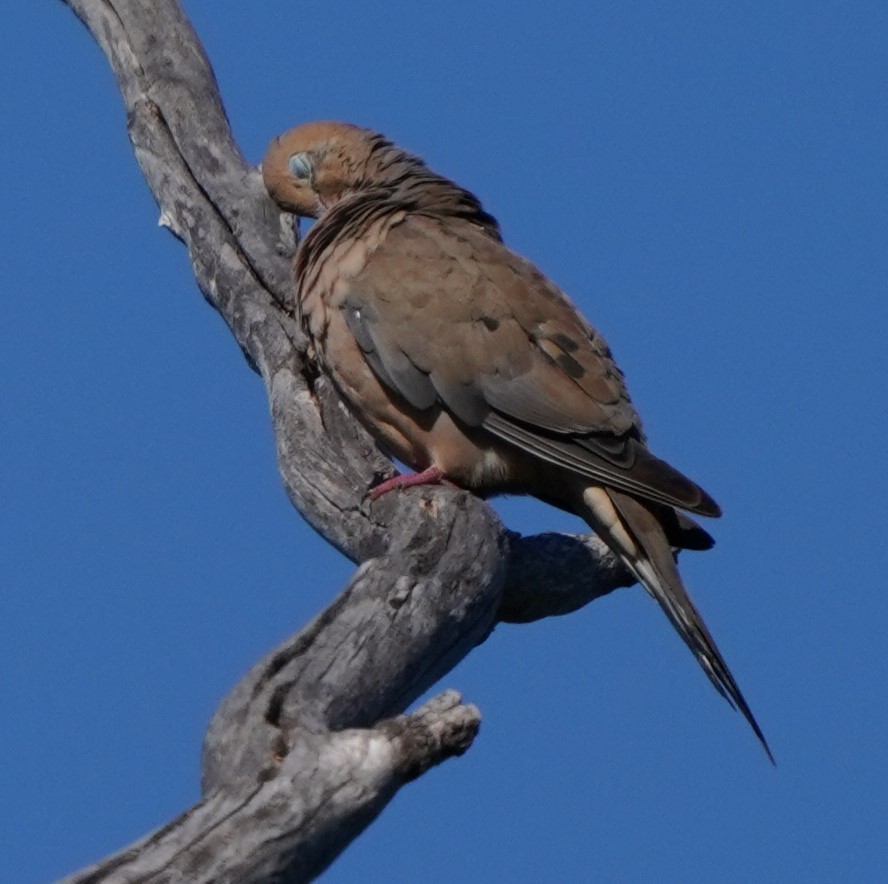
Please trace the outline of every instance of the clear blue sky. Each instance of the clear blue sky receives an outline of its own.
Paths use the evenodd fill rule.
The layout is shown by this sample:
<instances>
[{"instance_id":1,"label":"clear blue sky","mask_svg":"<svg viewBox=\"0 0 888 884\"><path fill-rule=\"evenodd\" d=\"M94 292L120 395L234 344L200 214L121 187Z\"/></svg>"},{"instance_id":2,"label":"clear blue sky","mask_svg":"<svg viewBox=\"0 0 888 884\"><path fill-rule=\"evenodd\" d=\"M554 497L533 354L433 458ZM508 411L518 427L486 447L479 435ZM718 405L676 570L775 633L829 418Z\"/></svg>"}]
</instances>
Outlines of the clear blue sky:
<instances>
[{"instance_id":1,"label":"clear blue sky","mask_svg":"<svg viewBox=\"0 0 888 884\"><path fill-rule=\"evenodd\" d=\"M715 551L683 557L686 579L773 746L780 767L772 769L742 719L719 699L656 607L635 587L569 617L498 631L442 682L481 706L484 726L472 751L404 789L378 822L328 871L325 881L808 882L885 880L888 774L885 406L888 261L888 3L880 2L444 2L186 2L214 63L235 133L249 158L258 162L271 135L308 118L343 118L384 131L481 196L515 246L561 284L611 341L657 452L699 480L724 506ZM0 324L0 669L0 880L14 884L46 881L105 855L164 822L197 799L201 735L218 701L253 662L335 597L352 569L303 524L280 488L263 390L217 316L201 301L181 244L156 226L158 213L131 154L116 88L100 50L60 2L10 4L0 36L3 320ZM571 520L533 500L500 506L509 525L524 531L577 527Z\"/></svg>"}]
</instances>

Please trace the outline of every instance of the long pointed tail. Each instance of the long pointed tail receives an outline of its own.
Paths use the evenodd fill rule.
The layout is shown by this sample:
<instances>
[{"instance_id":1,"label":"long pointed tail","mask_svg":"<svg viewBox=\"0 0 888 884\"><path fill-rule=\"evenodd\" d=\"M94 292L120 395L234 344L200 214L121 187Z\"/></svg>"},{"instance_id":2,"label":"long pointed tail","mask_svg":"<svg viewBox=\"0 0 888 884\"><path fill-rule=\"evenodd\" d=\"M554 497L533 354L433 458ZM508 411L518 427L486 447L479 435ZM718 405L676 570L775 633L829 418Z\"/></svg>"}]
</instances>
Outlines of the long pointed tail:
<instances>
[{"instance_id":1,"label":"long pointed tail","mask_svg":"<svg viewBox=\"0 0 888 884\"><path fill-rule=\"evenodd\" d=\"M636 499L620 492L599 487L588 487L582 495L587 510L584 515L591 526L608 544L659 604L676 630L685 642L719 693L742 713L758 738L772 763L776 763L763 733L706 626L687 593L679 575L666 534L655 515Z\"/></svg>"}]
</instances>

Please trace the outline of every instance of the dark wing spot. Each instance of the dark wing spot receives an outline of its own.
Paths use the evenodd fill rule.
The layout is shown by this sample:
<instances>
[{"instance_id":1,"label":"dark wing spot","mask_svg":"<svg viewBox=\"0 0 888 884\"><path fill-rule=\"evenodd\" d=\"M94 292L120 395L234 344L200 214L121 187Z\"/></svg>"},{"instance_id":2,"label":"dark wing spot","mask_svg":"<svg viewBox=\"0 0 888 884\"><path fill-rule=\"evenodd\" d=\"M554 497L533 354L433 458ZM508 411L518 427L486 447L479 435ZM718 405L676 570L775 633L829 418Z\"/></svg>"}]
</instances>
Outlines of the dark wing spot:
<instances>
[{"instance_id":1,"label":"dark wing spot","mask_svg":"<svg viewBox=\"0 0 888 884\"><path fill-rule=\"evenodd\" d=\"M587 373L578 360L571 356L568 350L576 350L577 346L570 338L561 332L551 337L535 335L531 338L536 344L548 360L554 363L571 378L576 379L581 378ZM565 347L559 338L566 340L571 346Z\"/></svg>"},{"instance_id":2,"label":"dark wing spot","mask_svg":"<svg viewBox=\"0 0 888 884\"><path fill-rule=\"evenodd\" d=\"M576 341L566 334L562 332L559 332L550 337L560 348L568 353L574 352L579 348L579 344Z\"/></svg>"},{"instance_id":3,"label":"dark wing spot","mask_svg":"<svg viewBox=\"0 0 888 884\"><path fill-rule=\"evenodd\" d=\"M565 353L557 357L556 362L567 375L577 380L585 375L585 371L582 365L570 355Z\"/></svg>"},{"instance_id":4,"label":"dark wing spot","mask_svg":"<svg viewBox=\"0 0 888 884\"><path fill-rule=\"evenodd\" d=\"M492 332L498 329L500 325L500 321L490 316L481 316L481 321L488 330Z\"/></svg>"}]
</instances>

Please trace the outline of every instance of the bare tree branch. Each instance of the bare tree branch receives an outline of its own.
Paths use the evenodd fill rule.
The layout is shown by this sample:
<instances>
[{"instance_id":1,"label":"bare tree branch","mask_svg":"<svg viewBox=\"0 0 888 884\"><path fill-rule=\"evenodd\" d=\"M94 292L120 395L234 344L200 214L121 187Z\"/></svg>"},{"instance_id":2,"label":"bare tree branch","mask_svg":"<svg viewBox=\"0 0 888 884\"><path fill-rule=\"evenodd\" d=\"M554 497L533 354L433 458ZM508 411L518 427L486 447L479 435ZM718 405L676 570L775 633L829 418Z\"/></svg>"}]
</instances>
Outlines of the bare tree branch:
<instances>
[{"instance_id":1,"label":"bare tree branch","mask_svg":"<svg viewBox=\"0 0 888 884\"><path fill-rule=\"evenodd\" d=\"M220 706L205 737L201 801L163 828L69 880L80 882L145 881L304 881L318 874L370 823L403 784L470 745L479 725L479 712L449 691L407 716L405 710L489 634L498 620L525 622L571 611L631 580L595 536L542 535L526 538L507 532L484 501L453 489L419 489L364 503L367 487L393 471L306 355L306 342L290 310L290 259L295 248L292 223L266 197L259 173L245 162L232 137L209 61L176 0L64 0L89 29L114 68L126 108L128 129L136 157L161 209L161 222L186 244L200 291L225 320L251 366L262 375L269 398L281 475L294 506L324 538L361 567L329 609L253 667Z\"/></svg>"}]
</instances>

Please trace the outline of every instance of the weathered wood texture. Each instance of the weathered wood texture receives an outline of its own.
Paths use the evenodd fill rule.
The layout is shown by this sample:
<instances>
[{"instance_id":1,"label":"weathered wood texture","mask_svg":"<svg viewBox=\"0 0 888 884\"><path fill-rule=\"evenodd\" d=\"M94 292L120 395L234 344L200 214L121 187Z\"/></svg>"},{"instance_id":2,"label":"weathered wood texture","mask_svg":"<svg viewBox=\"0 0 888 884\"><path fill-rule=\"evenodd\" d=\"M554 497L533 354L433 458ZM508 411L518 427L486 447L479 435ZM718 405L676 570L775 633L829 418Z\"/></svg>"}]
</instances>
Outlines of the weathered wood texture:
<instances>
[{"instance_id":1,"label":"weathered wood texture","mask_svg":"<svg viewBox=\"0 0 888 884\"><path fill-rule=\"evenodd\" d=\"M251 669L221 705L205 737L201 801L162 829L68 880L79 882L195 882L302 881L317 875L368 825L403 784L470 746L480 720L478 711L448 691L410 715L403 711L488 635L499 619L519 623L570 611L630 580L596 538L547 535L523 538L506 531L485 502L454 489L418 489L366 503L363 495L374 480L393 471L312 364L289 304L293 225L266 197L259 173L245 162L233 139L210 64L176 0L65 0L98 42L113 67L125 104L129 134L139 163L159 205L162 223L187 245L199 289L225 320L268 392L281 475L293 504L318 533L360 566L348 585L327 610Z\"/></svg>"}]
</instances>

